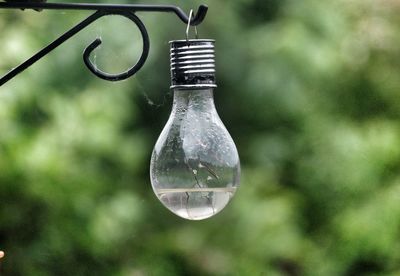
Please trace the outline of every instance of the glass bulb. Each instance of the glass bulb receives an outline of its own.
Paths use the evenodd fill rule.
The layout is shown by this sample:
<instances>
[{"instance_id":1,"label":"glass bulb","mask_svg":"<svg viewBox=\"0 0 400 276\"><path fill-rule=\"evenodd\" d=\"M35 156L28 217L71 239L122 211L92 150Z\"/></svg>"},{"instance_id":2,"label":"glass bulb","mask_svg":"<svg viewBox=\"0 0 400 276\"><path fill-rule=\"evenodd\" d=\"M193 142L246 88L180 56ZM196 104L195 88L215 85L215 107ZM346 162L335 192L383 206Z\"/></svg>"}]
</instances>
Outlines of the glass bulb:
<instances>
[{"instance_id":1,"label":"glass bulb","mask_svg":"<svg viewBox=\"0 0 400 276\"><path fill-rule=\"evenodd\" d=\"M240 170L239 156L234 142L219 117L214 105L212 88L204 89L175 89L172 112L166 124L155 145L151 160L150 173L153 190L159 199L170 211L183 218L193 220L200 220L213 216L222 210L234 195L239 184Z\"/></svg>"}]
</instances>

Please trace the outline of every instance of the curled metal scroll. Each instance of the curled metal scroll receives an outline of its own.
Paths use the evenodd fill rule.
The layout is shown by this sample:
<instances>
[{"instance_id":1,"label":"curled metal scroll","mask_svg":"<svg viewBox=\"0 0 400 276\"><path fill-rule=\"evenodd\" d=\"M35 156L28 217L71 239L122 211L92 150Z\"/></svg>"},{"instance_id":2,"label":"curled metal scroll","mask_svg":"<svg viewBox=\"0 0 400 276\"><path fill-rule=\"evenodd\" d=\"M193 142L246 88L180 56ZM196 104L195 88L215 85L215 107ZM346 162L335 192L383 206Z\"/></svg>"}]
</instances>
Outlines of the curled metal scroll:
<instances>
[{"instance_id":1,"label":"curled metal scroll","mask_svg":"<svg viewBox=\"0 0 400 276\"><path fill-rule=\"evenodd\" d=\"M142 54L134 66L133 66L126 71L121 73L115 74L110 74L102 71L94 65L90 60L90 55L102 42L100 38L98 38L85 48L83 55L84 62L90 71L98 77L110 81L117 81L126 79L135 74L142 67L146 60L148 56L150 44L148 34L146 29L144 25L140 19L133 13L129 12L107 11L109 12L98 12L103 14L100 14L97 19L103 16L110 15L120 15L125 17L129 19L135 23L140 31L142 38L143 43L142 50Z\"/></svg>"},{"instance_id":2,"label":"curled metal scroll","mask_svg":"<svg viewBox=\"0 0 400 276\"><path fill-rule=\"evenodd\" d=\"M93 14L89 16L76 25L28 59L10 71L0 78L0 87L2 85L20 73L80 31L101 17L111 15L119 15L127 18L136 24L141 34L143 44L142 49L142 53L136 64L123 73L111 74L102 71L95 66L90 60L90 54L103 42L98 38L88 45L84 51L83 56L84 63L93 74L100 78L110 81L117 81L126 79L135 74L143 65L148 57L150 45L149 37L146 29L143 23L134 13L138 11L147 12L174 12L184 22L190 25L195 26L201 23L204 19L208 8L204 5L200 6L195 16L189 18L179 7L167 5L125 5L95 4L52 3L12 2L0 3L0 9L33 9L37 10L48 9L79 10L97 10Z\"/></svg>"}]
</instances>

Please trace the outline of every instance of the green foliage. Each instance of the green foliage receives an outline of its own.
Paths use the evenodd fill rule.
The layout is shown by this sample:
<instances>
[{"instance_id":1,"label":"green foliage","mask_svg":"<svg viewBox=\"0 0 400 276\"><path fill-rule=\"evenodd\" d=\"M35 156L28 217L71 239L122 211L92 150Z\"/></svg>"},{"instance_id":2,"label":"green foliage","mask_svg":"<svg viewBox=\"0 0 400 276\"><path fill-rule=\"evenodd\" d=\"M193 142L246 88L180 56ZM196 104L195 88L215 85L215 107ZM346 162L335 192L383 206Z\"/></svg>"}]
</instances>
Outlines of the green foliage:
<instances>
[{"instance_id":1,"label":"green foliage","mask_svg":"<svg viewBox=\"0 0 400 276\"><path fill-rule=\"evenodd\" d=\"M112 72L124 70L137 58L138 33L128 21L115 17L104 18L0 88L0 248L7 253L1 268L5 275L394 275L400 274L400 100L400 61L398 47L400 43L400 6L397 1L345 0L325 1L227 0L223 1L206 1L210 8L206 21L199 28L201 38L216 38L217 45L218 88L215 95L217 108L238 147L242 165L241 186L232 202L223 212L208 220L196 222L182 220L165 209L153 195L148 174L151 150L170 112L168 40L183 38L185 27L175 16L166 14L138 14L147 25L152 45L149 60L136 76L125 82L109 83L96 78L85 68L79 52L98 35L104 39L104 45L95 52L98 66ZM0 28L2 35L0 69L6 71L86 16L86 12L34 11L1 11ZM187 10L198 5L196 1L171 1Z\"/></svg>"}]
</instances>

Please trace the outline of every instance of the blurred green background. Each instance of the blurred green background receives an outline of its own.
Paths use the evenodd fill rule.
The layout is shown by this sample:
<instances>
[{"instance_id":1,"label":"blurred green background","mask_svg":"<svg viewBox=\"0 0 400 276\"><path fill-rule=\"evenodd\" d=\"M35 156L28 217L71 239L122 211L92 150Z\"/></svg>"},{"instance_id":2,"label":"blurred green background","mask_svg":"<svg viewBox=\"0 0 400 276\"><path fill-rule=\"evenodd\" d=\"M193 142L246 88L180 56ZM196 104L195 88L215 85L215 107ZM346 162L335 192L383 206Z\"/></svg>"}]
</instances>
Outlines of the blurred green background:
<instances>
[{"instance_id":1,"label":"blurred green background","mask_svg":"<svg viewBox=\"0 0 400 276\"><path fill-rule=\"evenodd\" d=\"M96 78L85 68L81 55L83 48L98 36L105 42L93 58L100 68L109 72L119 72L129 67L137 59L141 47L138 30L126 19L115 16L102 18L11 81L0 88L0 248L7 253L0 266L4 275L394 275L400 275L400 99L400 0L363 0L305 1L287 0L153 1L141 2L177 4L187 11L202 3L209 4L209 13L199 29L200 38L216 38L218 87L215 97L218 112L237 145L242 163L241 186L231 203L218 216L202 221L186 221L170 213L153 195L148 174L152 148L171 110L172 95L169 89L169 40L183 38L186 26L173 14L137 13L146 25L151 39L150 57L140 72L127 81L112 83ZM62 11L2 11L0 15L0 70L4 73L91 13Z\"/></svg>"}]
</instances>

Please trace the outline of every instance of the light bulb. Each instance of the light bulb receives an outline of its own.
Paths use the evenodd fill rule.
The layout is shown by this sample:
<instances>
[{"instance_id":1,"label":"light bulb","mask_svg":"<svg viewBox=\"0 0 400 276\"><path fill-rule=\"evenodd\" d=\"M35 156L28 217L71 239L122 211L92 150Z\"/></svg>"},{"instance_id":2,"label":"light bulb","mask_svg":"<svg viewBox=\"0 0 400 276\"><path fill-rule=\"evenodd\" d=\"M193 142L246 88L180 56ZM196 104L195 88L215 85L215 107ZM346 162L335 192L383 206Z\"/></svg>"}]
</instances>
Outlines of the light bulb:
<instances>
[{"instance_id":1,"label":"light bulb","mask_svg":"<svg viewBox=\"0 0 400 276\"><path fill-rule=\"evenodd\" d=\"M182 218L193 220L200 220L213 216L223 209L234 195L239 184L240 172L240 164L237 149L231 137L218 115L214 105L213 92L215 85L214 50L214 40L180 40L171 42L171 67L172 87L174 95L172 112L155 145L151 159L150 172L152 187L159 200L171 211Z\"/></svg>"}]
</instances>

